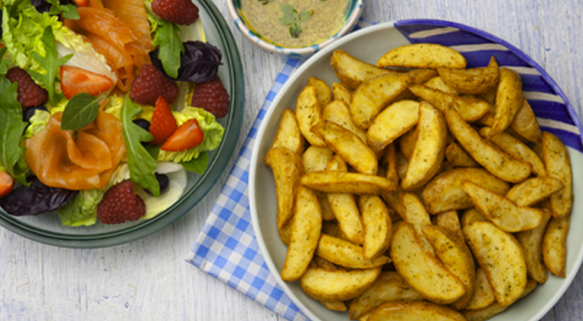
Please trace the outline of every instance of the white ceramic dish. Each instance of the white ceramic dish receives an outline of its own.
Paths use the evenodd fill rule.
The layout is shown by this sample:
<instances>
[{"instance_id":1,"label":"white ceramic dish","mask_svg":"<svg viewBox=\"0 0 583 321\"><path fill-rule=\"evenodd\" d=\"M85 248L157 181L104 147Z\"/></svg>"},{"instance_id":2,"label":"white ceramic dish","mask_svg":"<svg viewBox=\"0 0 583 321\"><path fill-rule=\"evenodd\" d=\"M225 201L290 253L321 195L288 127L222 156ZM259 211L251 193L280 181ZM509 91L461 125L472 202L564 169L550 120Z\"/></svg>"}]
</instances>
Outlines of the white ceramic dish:
<instances>
[{"instance_id":1,"label":"white ceramic dish","mask_svg":"<svg viewBox=\"0 0 583 321\"><path fill-rule=\"evenodd\" d=\"M330 66L330 60L333 50L342 49L362 60L375 63L382 54L395 47L413 42L447 42L450 47L455 40L464 41L463 37L483 38L482 50L474 44L473 51L464 52L468 61L468 67L485 65L492 54L496 56L501 65L518 66L522 74L525 92L544 130L551 131L568 144L572 164L580 164L583 160L581 141L581 127L576 115L562 92L546 72L526 55L508 43L477 29L449 22L432 20L411 20L383 24L364 29L341 39L308 60L288 81L274 100L260 127L250 166L250 205L253 224L259 245L269 268L284 291L310 320L348 320L348 314L330 311L306 295L301 289L298 282L287 283L282 281L280 274L286 255L286 248L279 238L275 220L276 206L275 188L271 170L262 162L272 142L281 114L285 108L293 108L298 95L310 76L315 75L331 84L337 80ZM577 273L583 259L583 233L577 233L577 227L583 225L583 188L583 170L578 166L573 166L575 199L571 219L571 230L567 239L567 275L564 280L551 275L546 283L537 287L534 292L491 320L496 321L530 321L539 320L553 307L570 285ZM458 47L463 50L470 49Z\"/></svg>"}]
</instances>

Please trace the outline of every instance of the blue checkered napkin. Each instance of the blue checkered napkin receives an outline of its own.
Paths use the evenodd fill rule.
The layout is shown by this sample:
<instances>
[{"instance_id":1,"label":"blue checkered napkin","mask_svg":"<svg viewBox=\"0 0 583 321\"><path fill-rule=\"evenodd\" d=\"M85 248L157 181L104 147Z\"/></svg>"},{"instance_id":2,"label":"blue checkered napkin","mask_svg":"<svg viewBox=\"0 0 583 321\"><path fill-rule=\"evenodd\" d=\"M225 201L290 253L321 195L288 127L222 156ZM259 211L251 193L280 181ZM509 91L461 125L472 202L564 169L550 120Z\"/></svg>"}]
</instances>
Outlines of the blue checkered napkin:
<instances>
[{"instance_id":1,"label":"blue checkered napkin","mask_svg":"<svg viewBox=\"0 0 583 321\"><path fill-rule=\"evenodd\" d=\"M287 319L296 321L308 320L283 292L270 272L259 249L252 226L249 207L248 190L249 166L253 147L258 129L273 100L286 81L304 61L296 59L288 59L284 65L265 101L249 134L241 150L237 161L231 172L229 177L202 230L188 256L187 261L203 271L222 281ZM354 31L374 24L361 18Z\"/></svg>"}]
</instances>

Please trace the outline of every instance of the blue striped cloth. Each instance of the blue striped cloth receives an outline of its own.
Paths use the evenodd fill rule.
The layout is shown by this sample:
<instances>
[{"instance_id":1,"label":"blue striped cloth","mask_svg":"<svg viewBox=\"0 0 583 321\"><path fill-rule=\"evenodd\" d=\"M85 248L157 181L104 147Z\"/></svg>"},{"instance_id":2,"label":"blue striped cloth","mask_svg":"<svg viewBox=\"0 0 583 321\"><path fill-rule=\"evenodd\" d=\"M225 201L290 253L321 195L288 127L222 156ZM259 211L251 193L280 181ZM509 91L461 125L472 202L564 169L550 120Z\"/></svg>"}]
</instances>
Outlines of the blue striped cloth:
<instances>
[{"instance_id":1,"label":"blue striped cloth","mask_svg":"<svg viewBox=\"0 0 583 321\"><path fill-rule=\"evenodd\" d=\"M251 223L248 194L249 166L257 132L273 100L284 84L303 61L296 59L288 59L283 67L265 101L249 134L227 181L202 230L186 260L203 271L220 280L289 320L307 320L277 284L275 279L271 274L259 249ZM500 66L507 66L520 73L523 80L523 90L537 117L542 129L554 133L569 146L582 152L581 126L576 114L563 93L556 84L539 65L512 45L480 30L454 23L435 20L404 20L395 23L395 27L412 43L427 42L449 46L459 51L467 58L468 68L486 66L491 56L495 56ZM374 24L361 19L355 30Z\"/></svg>"}]
</instances>

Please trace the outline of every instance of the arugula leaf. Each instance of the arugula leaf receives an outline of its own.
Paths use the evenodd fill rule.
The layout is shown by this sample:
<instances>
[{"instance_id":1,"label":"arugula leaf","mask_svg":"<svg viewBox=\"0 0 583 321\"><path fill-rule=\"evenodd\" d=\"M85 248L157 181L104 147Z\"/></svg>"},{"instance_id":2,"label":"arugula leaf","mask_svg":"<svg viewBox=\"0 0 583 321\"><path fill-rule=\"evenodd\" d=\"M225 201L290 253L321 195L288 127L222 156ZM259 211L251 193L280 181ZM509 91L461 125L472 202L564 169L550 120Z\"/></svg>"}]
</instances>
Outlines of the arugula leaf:
<instances>
[{"instance_id":1,"label":"arugula leaf","mask_svg":"<svg viewBox=\"0 0 583 321\"><path fill-rule=\"evenodd\" d=\"M26 179L26 172L22 167L17 164L26 150L21 144L21 136L27 125L22 119L22 109L21 105L17 100L17 89L18 83L10 83L4 76L0 76L0 106L3 106L0 109L0 164L9 175L24 185L30 186ZM8 86L5 85L8 81Z\"/></svg>"},{"instance_id":2,"label":"arugula leaf","mask_svg":"<svg viewBox=\"0 0 583 321\"><path fill-rule=\"evenodd\" d=\"M209 157L208 153L204 152L202 152L199 156L199 157L191 160L187 162L181 162L181 165L187 170L191 172L197 173L203 175L206 170L208 166L209 161Z\"/></svg>"},{"instance_id":3,"label":"arugula leaf","mask_svg":"<svg viewBox=\"0 0 583 321\"><path fill-rule=\"evenodd\" d=\"M4 75L7 73L9 65L10 65L11 61L3 58L7 50L7 48L6 47L2 47L1 49L0 47L0 75Z\"/></svg>"},{"instance_id":4,"label":"arugula leaf","mask_svg":"<svg viewBox=\"0 0 583 321\"><path fill-rule=\"evenodd\" d=\"M71 98L71 99L67 104L64 110L62 117L61 130L78 130L88 125L94 121L98 114L99 106L98 99L87 93L80 93Z\"/></svg>"},{"instance_id":5,"label":"arugula leaf","mask_svg":"<svg viewBox=\"0 0 583 321\"><path fill-rule=\"evenodd\" d=\"M145 148L154 160L157 160L160 153L160 151L161 145L144 144L144 146Z\"/></svg>"},{"instance_id":6,"label":"arugula leaf","mask_svg":"<svg viewBox=\"0 0 583 321\"><path fill-rule=\"evenodd\" d=\"M159 58L161 61L164 69L170 78L178 78L178 71L181 65L181 55L185 53L185 48L178 34L180 30L177 25L162 19L158 19L158 32L155 45L159 45Z\"/></svg>"},{"instance_id":7,"label":"arugula leaf","mask_svg":"<svg viewBox=\"0 0 583 321\"><path fill-rule=\"evenodd\" d=\"M120 114L123 130L123 135L128 155L128 165L130 173L130 178L132 182L139 184L145 189L149 190L154 196L160 196L160 187L155 175L155 171L157 167L156 161L141 143L152 140L153 136L147 131L132 122L133 118L142 113L142 109L134 105L127 93Z\"/></svg>"},{"instance_id":8,"label":"arugula leaf","mask_svg":"<svg viewBox=\"0 0 583 321\"><path fill-rule=\"evenodd\" d=\"M32 52L32 58L45 68L46 73L42 74L32 70L28 72L35 80L42 83L47 91L48 91L50 104L53 106L57 106L62 95L55 92L55 75L59 68L73 57L73 53L58 59L58 53L56 49L53 32L51 27L47 27L43 33L41 40L45 48L46 54L45 58L36 52Z\"/></svg>"},{"instance_id":9,"label":"arugula leaf","mask_svg":"<svg viewBox=\"0 0 583 321\"><path fill-rule=\"evenodd\" d=\"M62 13L64 18L73 20L77 20L80 19L80 16L77 9L73 4L61 5L59 1L60 0L45 0L52 5L49 14L53 15L57 15L61 13Z\"/></svg>"}]
</instances>

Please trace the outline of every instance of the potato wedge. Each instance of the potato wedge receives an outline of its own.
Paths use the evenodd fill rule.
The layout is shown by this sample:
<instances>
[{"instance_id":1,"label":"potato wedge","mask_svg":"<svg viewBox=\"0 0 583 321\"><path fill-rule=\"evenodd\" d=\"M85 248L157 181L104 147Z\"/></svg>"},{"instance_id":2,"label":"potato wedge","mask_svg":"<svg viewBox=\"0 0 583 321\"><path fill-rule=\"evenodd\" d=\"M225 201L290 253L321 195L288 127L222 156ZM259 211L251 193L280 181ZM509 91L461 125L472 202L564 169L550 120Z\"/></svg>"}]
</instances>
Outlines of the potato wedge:
<instances>
[{"instance_id":1,"label":"potato wedge","mask_svg":"<svg viewBox=\"0 0 583 321\"><path fill-rule=\"evenodd\" d=\"M458 52L448 47L436 44L420 43L401 46L393 49L382 56L377 63L377 67L396 67L419 68L428 68L432 69L441 68L459 68L464 69L466 66L466 59Z\"/></svg>"},{"instance_id":2,"label":"potato wedge","mask_svg":"<svg viewBox=\"0 0 583 321\"><path fill-rule=\"evenodd\" d=\"M398 301L404 301L423 300L423 297L406 282L405 279L396 272L392 271L388 271L382 273L372 286L370 287L363 293L352 301L349 308L349 319L357 319L373 310L377 307L384 303Z\"/></svg>"},{"instance_id":3,"label":"potato wedge","mask_svg":"<svg viewBox=\"0 0 583 321\"><path fill-rule=\"evenodd\" d=\"M464 240L463 233L461 229L461 226L460 222L459 217L456 211L448 211L437 215L437 221L435 225L445 228L448 232L456 235L459 239Z\"/></svg>"},{"instance_id":4,"label":"potato wedge","mask_svg":"<svg viewBox=\"0 0 583 321\"><path fill-rule=\"evenodd\" d=\"M546 268L542 263L542 243L544 234L548 223L552 216L551 211L544 209L542 210L543 218L540 225L533 230L517 233L514 235L524 250L528 276L541 284L547 281L548 275Z\"/></svg>"},{"instance_id":5,"label":"potato wedge","mask_svg":"<svg viewBox=\"0 0 583 321\"><path fill-rule=\"evenodd\" d=\"M458 311L464 307L472 296L475 276L475 272L474 259L463 238L460 238L454 234L449 232L445 228L438 226L426 226L422 229L424 235L434 249L437 257L448 271L455 276L464 284L465 292L461 298L450 305Z\"/></svg>"},{"instance_id":6,"label":"potato wedge","mask_svg":"<svg viewBox=\"0 0 583 321\"><path fill-rule=\"evenodd\" d=\"M289 246L289 244L291 237L291 232L293 228L293 215L288 221L282 228L278 228L278 233L281 239L285 246Z\"/></svg>"},{"instance_id":7,"label":"potato wedge","mask_svg":"<svg viewBox=\"0 0 583 321\"><path fill-rule=\"evenodd\" d=\"M310 77L308 81L308 85L312 85L316 88L317 98L322 108L332 101L332 92L329 86L326 82L322 80L312 76L313 77Z\"/></svg>"},{"instance_id":8,"label":"potato wedge","mask_svg":"<svg viewBox=\"0 0 583 321\"><path fill-rule=\"evenodd\" d=\"M402 92L407 88L411 81L410 75L404 74L388 74L373 78L363 83L354 91L350 107L350 112L353 120L356 125L361 128L366 129L370 126L372 122L381 111Z\"/></svg>"},{"instance_id":9,"label":"potato wedge","mask_svg":"<svg viewBox=\"0 0 583 321\"><path fill-rule=\"evenodd\" d=\"M491 173L499 178L509 182L518 183L525 179L530 175L532 166L529 163L514 159L509 155L501 151L494 147L477 133L469 124L464 121L454 107L450 106L446 109L445 117L450 131L455 138L459 143L474 159Z\"/></svg>"},{"instance_id":10,"label":"potato wedge","mask_svg":"<svg viewBox=\"0 0 583 321\"><path fill-rule=\"evenodd\" d=\"M348 105L342 101L336 100L330 103L323 108L322 112L322 116L323 120L335 123L357 135L363 142L366 142L366 132L355 125L352 120L349 109Z\"/></svg>"},{"instance_id":11,"label":"potato wedge","mask_svg":"<svg viewBox=\"0 0 583 321\"><path fill-rule=\"evenodd\" d=\"M296 154L301 155L304 150L305 140L300 131L298 123L296 117L295 113L290 109L285 109L281 116L280 120L271 148L280 147L284 147L289 149Z\"/></svg>"},{"instance_id":12,"label":"potato wedge","mask_svg":"<svg viewBox=\"0 0 583 321\"><path fill-rule=\"evenodd\" d=\"M547 175L561 180L565 186L562 190L550 196L550 203L554 218L560 218L568 216L571 211L573 200L572 173L571 164L568 152L564 144L554 135L548 132L543 132L542 137L542 148Z\"/></svg>"},{"instance_id":13,"label":"potato wedge","mask_svg":"<svg viewBox=\"0 0 583 321\"><path fill-rule=\"evenodd\" d=\"M518 134L530 141L536 143L540 143L542 137L542 133L535 115L530 105L526 99L525 99L521 108L517 112L513 121L511 124L511 128L515 130Z\"/></svg>"},{"instance_id":14,"label":"potato wedge","mask_svg":"<svg viewBox=\"0 0 583 321\"><path fill-rule=\"evenodd\" d=\"M332 150L326 147L321 147L311 146L302 154L302 162L305 172L323 171L334 154Z\"/></svg>"},{"instance_id":15,"label":"potato wedge","mask_svg":"<svg viewBox=\"0 0 583 321\"><path fill-rule=\"evenodd\" d=\"M562 278L566 278L566 239L570 223L568 215L560 218L552 218L549 223L545 231L542 246L543 259L546 267L551 274Z\"/></svg>"},{"instance_id":16,"label":"potato wedge","mask_svg":"<svg viewBox=\"0 0 583 321\"><path fill-rule=\"evenodd\" d=\"M298 279L303 275L312 259L317 246L321 234L322 220L321 212L316 195L312 190L304 187L300 187L297 193L294 209L294 220L290 237L290 241L285 260L281 273L281 276L284 281L293 281Z\"/></svg>"},{"instance_id":17,"label":"potato wedge","mask_svg":"<svg viewBox=\"0 0 583 321\"><path fill-rule=\"evenodd\" d=\"M542 176L540 177L532 178L525 181L512 187L506 195L506 197L520 206L530 206L536 204L541 201L564 188L564 184L559 179L548 176Z\"/></svg>"},{"instance_id":18,"label":"potato wedge","mask_svg":"<svg viewBox=\"0 0 583 321\"><path fill-rule=\"evenodd\" d=\"M397 172L397 154L396 150L395 143L393 143L388 145L385 149L385 153L382 159L382 163L386 166L386 172L385 177L391 182L398 185L399 179Z\"/></svg>"},{"instance_id":19,"label":"potato wedge","mask_svg":"<svg viewBox=\"0 0 583 321\"><path fill-rule=\"evenodd\" d=\"M431 253L425 250L413 226L406 222L402 222L395 232L392 240L390 252L395 267L399 273L411 286L427 299L438 304L447 304L457 301L465 292L465 288L462 282L448 271Z\"/></svg>"},{"instance_id":20,"label":"potato wedge","mask_svg":"<svg viewBox=\"0 0 583 321\"><path fill-rule=\"evenodd\" d=\"M418 138L419 132L417 129L417 126L413 126L409 131L404 134L398 139L399 145L399 149L404 157L408 160L411 158L415 145L416 142Z\"/></svg>"},{"instance_id":21,"label":"potato wedge","mask_svg":"<svg viewBox=\"0 0 583 321\"><path fill-rule=\"evenodd\" d=\"M322 121L321 114L321 107L317 97L317 91L314 85L308 85L302 90L297 99L295 111L300 131L309 143L314 146L323 147L327 147L324 141L311 132L311 128Z\"/></svg>"},{"instance_id":22,"label":"potato wedge","mask_svg":"<svg viewBox=\"0 0 583 321\"><path fill-rule=\"evenodd\" d=\"M424 185L437 174L443 161L446 144L447 128L445 121L441 112L435 109L428 102L422 102L419 107L419 121L418 125L419 135L414 148L413 154L409 162L406 174L401 183L403 189L409 191L417 189Z\"/></svg>"},{"instance_id":23,"label":"potato wedge","mask_svg":"<svg viewBox=\"0 0 583 321\"><path fill-rule=\"evenodd\" d=\"M425 85L424 86L444 92L450 94L458 95L459 93L454 89L446 84L440 76L439 76L432 78L423 84Z\"/></svg>"},{"instance_id":24,"label":"potato wedge","mask_svg":"<svg viewBox=\"0 0 583 321\"><path fill-rule=\"evenodd\" d=\"M422 196L424 202L430 214L435 214L451 210L459 210L473 207L472 201L469 197L463 190L461 186L462 181L468 180L499 194L505 195L510 188L509 184L499 179L483 169L475 168L457 168L452 170L438 175L425 186Z\"/></svg>"},{"instance_id":25,"label":"potato wedge","mask_svg":"<svg viewBox=\"0 0 583 321\"><path fill-rule=\"evenodd\" d=\"M521 295L525 288L527 282L526 265L522 248L516 239L510 234L503 231L491 223L482 221L473 223L463 229L465 238L473 253L480 265L484 270L495 292L497 302L503 305L507 305L515 301Z\"/></svg>"},{"instance_id":26,"label":"potato wedge","mask_svg":"<svg viewBox=\"0 0 583 321\"><path fill-rule=\"evenodd\" d=\"M459 312L446 307L423 301L411 301L407 302L390 302L382 305L372 312L367 321L424 321L428 320L437 321L466 321L466 318Z\"/></svg>"},{"instance_id":27,"label":"potato wedge","mask_svg":"<svg viewBox=\"0 0 583 321\"><path fill-rule=\"evenodd\" d=\"M332 84L333 100L338 100L342 101L348 106L350 105L352 98L352 89L341 83L335 82Z\"/></svg>"},{"instance_id":28,"label":"potato wedge","mask_svg":"<svg viewBox=\"0 0 583 321\"><path fill-rule=\"evenodd\" d=\"M381 255L373 259L366 259L363 255L363 248L348 241L324 234L320 238L316 251L316 255L325 259L335 264L351 269L366 269L380 267L391 261L387 256Z\"/></svg>"},{"instance_id":29,"label":"potato wedge","mask_svg":"<svg viewBox=\"0 0 583 321\"><path fill-rule=\"evenodd\" d=\"M466 310L473 310L482 309L488 307L496 302L495 294L493 289L490 284L484 271L481 267L476 272L475 282L473 287L474 291L470 299L464 308Z\"/></svg>"},{"instance_id":30,"label":"potato wedge","mask_svg":"<svg viewBox=\"0 0 583 321\"><path fill-rule=\"evenodd\" d=\"M517 232L531 230L539 226L542 220L542 212L538 209L520 206L501 195L493 192L469 181L463 181L462 186L463 190L468 194L475 208L487 219L504 231L512 233Z\"/></svg>"},{"instance_id":31,"label":"potato wedge","mask_svg":"<svg viewBox=\"0 0 583 321\"><path fill-rule=\"evenodd\" d=\"M377 195L383 192L390 192L395 190L396 186L389 182L386 178L370 175L355 173L325 172L312 172L304 175L301 179L302 184L310 188L321 191L331 193L373 194Z\"/></svg>"},{"instance_id":32,"label":"potato wedge","mask_svg":"<svg viewBox=\"0 0 583 321\"><path fill-rule=\"evenodd\" d=\"M464 150L458 144L454 142L447 147L445 151L445 157L453 167L479 167L480 165Z\"/></svg>"},{"instance_id":33,"label":"potato wedge","mask_svg":"<svg viewBox=\"0 0 583 321\"><path fill-rule=\"evenodd\" d=\"M330 310L336 311L343 312L347 310L347 308L346 304L342 301L319 301L323 306Z\"/></svg>"},{"instance_id":34,"label":"potato wedge","mask_svg":"<svg viewBox=\"0 0 583 321\"><path fill-rule=\"evenodd\" d=\"M492 137L504 131L512 123L517 112L524 105L524 96L522 90L522 81L518 73L510 69L502 67L500 70L500 80L496 94L495 117L489 137Z\"/></svg>"},{"instance_id":35,"label":"potato wedge","mask_svg":"<svg viewBox=\"0 0 583 321\"><path fill-rule=\"evenodd\" d=\"M398 187L392 192L384 192L380 194L383 199L390 207L391 208L397 212L401 219L406 215L406 210L402 202L402 195L405 193Z\"/></svg>"},{"instance_id":36,"label":"potato wedge","mask_svg":"<svg viewBox=\"0 0 583 321\"><path fill-rule=\"evenodd\" d=\"M429 69L412 69L414 70L410 70L407 74L411 77L411 82L415 84L421 84L425 83L438 75L436 71L437 70Z\"/></svg>"},{"instance_id":37,"label":"potato wedge","mask_svg":"<svg viewBox=\"0 0 583 321\"><path fill-rule=\"evenodd\" d=\"M390 245L390 241L392 236L392 221L390 217L389 211L384 203L379 196L373 195L362 195L359 199L359 207L362 214L362 220L364 227L364 234L363 255L364 259L372 260L378 257L382 257L382 254L386 252Z\"/></svg>"},{"instance_id":38,"label":"potato wedge","mask_svg":"<svg viewBox=\"0 0 583 321\"><path fill-rule=\"evenodd\" d=\"M485 308L477 310L473 310L464 312L464 314L468 321L483 321L491 318L507 309L509 305L504 305L498 302ZM518 298L518 300L526 296L532 292L536 288L537 284L534 280L529 279L527 282L523 292Z\"/></svg>"},{"instance_id":39,"label":"potato wedge","mask_svg":"<svg viewBox=\"0 0 583 321\"><path fill-rule=\"evenodd\" d=\"M278 228L282 228L293 215L294 198L300 185L299 182L304 171L301 159L299 155L284 147L277 147L269 150L265 157L264 162L272 169L273 173L276 190L277 204L277 224Z\"/></svg>"},{"instance_id":40,"label":"potato wedge","mask_svg":"<svg viewBox=\"0 0 583 321\"><path fill-rule=\"evenodd\" d=\"M470 208L465 211L462 216L461 223L462 229L467 226L476 221L488 221L478 210L474 208Z\"/></svg>"},{"instance_id":41,"label":"potato wedge","mask_svg":"<svg viewBox=\"0 0 583 321\"><path fill-rule=\"evenodd\" d=\"M331 65L338 79L353 89L355 89L362 83L374 77L386 74L391 73L389 70L377 67L357 59L342 50L337 50L333 52L331 60Z\"/></svg>"},{"instance_id":42,"label":"potato wedge","mask_svg":"<svg viewBox=\"0 0 583 321\"><path fill-rule=\"evenodd\" d=\"M484 127L480 129L480 134L485 138L489 137L489 140L505 152L514 158L531 164L533 173L538 176L546 176L546 170L542 161L533 150L509 134L504 132L498 134L494 136L490 136L491 129L488 127Z\"/></svg>"},{"instance_id":43,"label":"potato wedge","mask_svg":"<svg viewBox=\"0 0 583 321\"><path fill-rule=\"evenodd\" d=\"M416 125L419 119L420 111L419 112L420 103L412 100L402 100L391 105L380 113L373 121L370 127L366 133L366 141L373 150L378 151L383 149L399 137Z\"/></svg>"},{"instance_id":44,"label":"potato wedge","mask_svg":"<svg viewBox=\"0 0 583 321\"><path fill-rule=\"evenodd\" d=\"M453 104L463 119L468 122L473 122L478 120L486 114L487 114L490 108L488 103L479 99L471 97L465 97L463 98L456 95L450 94L421 85L410 85L409 90L416 96L432 104L436 108L445 113L445 110L449 104Z\"/></svg>"},{"instance_id":45,"label":"potato wedge","mask_svg":"<svg viewBox=\"0 0 583 321\"><path fill-rule=\"evenodd\" d=\"M315 263L317 267L323 268L324 269L330 271L343 270L337 266L329 261L316 255L314 255L313 259L313 263Z\"/></svg>"},{"instance_id":46,"label":"potato wedge","mask_svg":"<svg viewBox=\"0 0 583 321\"><path fill-rule=\"evenodd\" d=\"M437 70L440 76L446 84L461 93L476 95L486 93L498 84L499 74L498 64L495 58L492 57L487 67L480 68L466 69L437 68Z\"/></svg>"},{"instance_id":47,"label":"potato wedge","mask_svg":"<svg viewBox=\"0 0 583 321\"><path fill-rule=\"evenodd\" d=\"M332 122L323 122L312 127L312 132L325 141L329 148L339 155L345 161L353 167L360 173L372 175L376 175L378 168L378 161L376 155L363 141L350 131Z\"/></svg>"},{"instance_id":48,"label":"potato wedge","mask_svg":"<svg viewBox=\"0 0 583 321\"><path fill-rule=\"evenodd\" d=\"M349 272L343 271L329 271L319 268L309 268L300 279L300 286L307 295L319 301L344 301L352 299L360 295L369 287L373 284L380 274L382 268L375 268L363 270L354 270Z\"/></svg>"},{"instance_id":49,"label":"potato wedge","mask_svg":"<svg viewBox=\"0 0 583 321\"><path fill-rule=\"evenodd\" d=\"M435 254L434 249L428 241L423 232L424 227L432 224L430 217L425 208L423 204L415 194L409 193L403 193L401 197L401 201L405 210L403 217L403 220L413 226L416 232L418 237L426 251L432 254Z\"/></svg>"}]
</instances>

